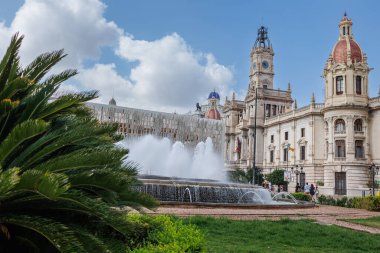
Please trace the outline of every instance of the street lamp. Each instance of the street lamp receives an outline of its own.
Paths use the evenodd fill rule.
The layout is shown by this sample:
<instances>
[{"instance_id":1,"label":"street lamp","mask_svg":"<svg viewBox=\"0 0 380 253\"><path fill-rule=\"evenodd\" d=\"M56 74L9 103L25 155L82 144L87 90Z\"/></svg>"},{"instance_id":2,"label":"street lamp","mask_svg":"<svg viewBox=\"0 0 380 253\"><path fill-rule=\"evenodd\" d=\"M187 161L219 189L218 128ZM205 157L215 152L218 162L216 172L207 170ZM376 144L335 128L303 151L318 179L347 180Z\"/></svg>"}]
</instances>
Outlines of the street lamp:
<instances>
[{"instance_id":1,"label":"street lamp","mask_svg":"<svg viewBox=\"0 0 380 253\"><path fill-rule=\"evenodd\" d=\"M292 174L295 174L296 176L296 184L300 183L299 182L298 177L303 171L303 166L302 168L301 166L299 171L298 168L300 166L296 165L295 166L295 170L292 166L291 170Z\"/></svg>"},{"instance_id":2,"label":"street lamp","mask_svg":"<svg viewBox=\"0 0 380 253\"><path fill-rule=\"evenodd\" d=\"M257 92L257 86L255 86L255 116L254 121L253 138L254 136L253 145L253 164L252 173L253 171L252 179L252 183L254 186L255 182L255 178L256 162L256 143L257 135L256 137L257 125L257 99L258 101Z\"/></svg>"},{"instance_id":3,"label":"street lamp","mask_svg":"<svg viewBox=\"0 0 380 253\"><path fill-rule=\"evenodd\" d=\"M375 175L379 173L379 167L377 166L373 163L369 166L368 170L369 168L369 173L371 177L372 181L372 196L375 196Z\"/></svg>"}]
</instances>

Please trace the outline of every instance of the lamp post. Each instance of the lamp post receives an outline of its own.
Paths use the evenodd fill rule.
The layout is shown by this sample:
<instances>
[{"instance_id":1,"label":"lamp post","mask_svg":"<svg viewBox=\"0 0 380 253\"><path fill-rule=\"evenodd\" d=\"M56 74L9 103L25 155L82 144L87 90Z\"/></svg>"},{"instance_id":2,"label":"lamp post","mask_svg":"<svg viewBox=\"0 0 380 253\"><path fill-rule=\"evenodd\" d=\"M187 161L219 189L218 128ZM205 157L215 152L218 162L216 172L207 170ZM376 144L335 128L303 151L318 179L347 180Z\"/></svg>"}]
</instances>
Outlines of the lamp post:
<instances>
[{"instance_id":1,"label":"lamp post","mask_svg":"<svg viewBox=\"0 0 380 253\"><path fill-rule=\"evenodd\" d=\"M369 168L369 173L371 177L372 181L372 196L375 196L375 175L379 173L379 167L377 166L373 163L369 166L368 170Z\"/></svg>"},{"instance_id":2,"label":"lamp post","mask_svg":"<svg viewBox=\"0 0 380 253\"><path fill-rule=\"evenodd\" d=\"M253 165L252 169L253 171L252 182L253 186L255 183L255 179L256 161L256 136L257 118L257 86L255 86L255 113L253 135L254 139L253 144Z\"/></svg>"},{"instance_id":3,"label":"lamp post","mask_svg":"<svg viewBox=\"0 0 380 253\"><path fill-rule=\"evenodd\" d=\"M295 166L295 170L292 166L291 171L291 173L296 175L296 186L299 182L299 176L302 172L303 174L303 167L300 167L300 171L298 168L300 166L296 165Z\"/></svg>"}]
</instances>

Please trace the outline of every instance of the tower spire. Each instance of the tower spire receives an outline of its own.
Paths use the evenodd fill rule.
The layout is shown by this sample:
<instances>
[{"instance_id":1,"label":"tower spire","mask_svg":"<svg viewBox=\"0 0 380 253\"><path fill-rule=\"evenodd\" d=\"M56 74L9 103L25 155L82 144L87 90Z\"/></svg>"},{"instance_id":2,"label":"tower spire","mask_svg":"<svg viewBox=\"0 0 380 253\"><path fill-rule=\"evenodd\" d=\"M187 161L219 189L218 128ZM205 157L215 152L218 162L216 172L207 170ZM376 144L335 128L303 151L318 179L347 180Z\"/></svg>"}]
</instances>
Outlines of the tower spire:
<instances>
[{"instance_id":1,"label":"tower spire","mask_svg":"<svg viewBox=\"0 0 380 253\"><path fill-rule=\"evenodd\" d=\"M270 41L268 35L268 28L267 28L262 25L258 30L257 34L257 38L254 45L254 48L270 48L271 46Z\"/></svg>"}]
</instances>

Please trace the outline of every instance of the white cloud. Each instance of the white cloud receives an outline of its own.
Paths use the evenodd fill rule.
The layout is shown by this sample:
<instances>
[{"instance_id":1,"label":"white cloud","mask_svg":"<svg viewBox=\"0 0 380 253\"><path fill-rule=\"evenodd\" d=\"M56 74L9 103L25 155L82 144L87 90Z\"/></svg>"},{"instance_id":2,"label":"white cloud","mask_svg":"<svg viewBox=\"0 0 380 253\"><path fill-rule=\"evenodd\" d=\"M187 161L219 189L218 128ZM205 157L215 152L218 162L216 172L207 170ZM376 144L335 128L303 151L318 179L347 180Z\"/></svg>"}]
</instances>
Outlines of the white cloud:
<instances>
[{"instance_id":1,"label":"white cloud","mask_svg":"<svg viewBox=\"0 0 380 253\"><path fill-rule=\"evenodd\" d=\"M106 45L110 45L118 41L118 39L122 32L114 22L108 22L103 16L106 6L98 0L66 0L62 1L50 0L26 0L23 6L17 11L16 15L9 28L5 27L3 23L0 27L0 39L5 35L9 38L6 39L7 43L12 33L19 32L25 36L21 50L22 60L24 64L29 62L41 53L58 49L63 48L68 55L61 65L62 67L79 68L85 59L97 59L100 55L100 48ZM1 47L3 52L5 47Z\"/></svg>"},{"instance_id":2,"label":"white cloud","mask_svg":"<svg viewBox=\"0 0 380 253\"><path fill-rule=\"evenodd\" d=\"M115 68L115 64L95 64L94 68L83 70L76 78L82 85L87 90L100 90L100 97L95 101L103 103L107 103L113 95L119 103L126 98L131 99L131 92L132 86L130 82L125 78L124 78L117 73ZM126 104L125 102L121 104Z\"/></svg>"},{"instance_id":3,"label":"white cloud","mask_svg":"<svg viewBox=\"0 0 380 253\"><path fill-rule=\"evenodd\" d=\"M184 112L194 108L196 102L204 102L209 92L215 89L223 95L229 93L229 87L233 81L233 74L230 69L218 63L213 55L200 52L195 53L182 37L176 33L151 41L138 40L129 35L125 35L124 31L113 22L105 19L104 14L106 7L100 0L26 0L22 7L18 10L9 27L0 22L0 51L4 52L11 35L18 31L25 36L21 51L21 59L24 66L41 53L64 48L68 55L59 66L58 70L65 68L78 68L80 73L75 79L63 85L63 89L73 91L83 89L99 89L101 97L97 101L108 102L113 93L119 105L158 110ZM115 62L122 60L129 62L136 62L136 66L124 72L129 74L125 77L118 73L115 63L106 64L98 63L88 69L83 66L87 59L95 60L100 58L101 50L105 46L111 46L115 51Z\"/></svg>"},{"instance_id":4,"label":"white cloud","mask_svg":"<svg viewBox=\"0 0 380 253\"><path fill-rule=\"evenodd\" d=\"M130 77L133 87L132 92L134 97L138 97L141 103L149 104L153 107L160 106L164 106L168 108L175 107L183 110L193 108L196 102L203 102L208 93L214 89L226 94L229 86L233 81L233 75L231 70L217 63L211 54L198 54L194 53L189 45L177 34L175 33L154 41L150 41L136 40L129 36L124 36L121 38L117 54L128 61L137 61L138 65L131 70Z\"/></svg>"}]
</instances>

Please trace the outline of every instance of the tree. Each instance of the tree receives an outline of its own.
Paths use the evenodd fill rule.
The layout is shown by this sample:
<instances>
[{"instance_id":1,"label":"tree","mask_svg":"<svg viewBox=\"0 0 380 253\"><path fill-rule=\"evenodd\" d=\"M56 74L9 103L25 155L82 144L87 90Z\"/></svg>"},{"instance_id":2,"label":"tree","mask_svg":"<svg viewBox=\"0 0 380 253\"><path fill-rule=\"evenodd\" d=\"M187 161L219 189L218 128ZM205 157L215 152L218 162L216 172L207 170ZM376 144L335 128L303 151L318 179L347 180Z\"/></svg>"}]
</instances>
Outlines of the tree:
<instances>
[{"instance_id":1,"label":"tree","mask_svg":"<svg viewBox=\"0 0 380 253\"><path fill-rule=\"evenodd\" d=\"M232 171L229 172L229 178L232 182L243 183L247 183L252 184L253 178L253 171L251 167L246 167L248 168L244 170L244 169L237 168ZM260 169L256 169L255 172L255 184L257 184L261 185L264 180L263 174L260 173L261 170Z\"/></svg>"},{"instance_id":2,"label":"tree","mask_svg":"<svg viewBox=\"0 0 380 253\"><path fill-rule=\"evenodd\" d=\"M284 185L287 183L284 180L284 170L276 169L275 170L271 172L272 173L266 175L266 179L274 185L279 185L277 186Z\"/></svg>"},{"instance_id":3,"label":"tree","mask_svg":"<svg viewBox=\"0 0 380 253\"><path fill-rule=\"evenodd\" d=\"M66 56L63 50L42 54L24 68L20 66L18 53L23 37L15 34L0 64L0 248L0 252L113 252L112 246L107 242L111 241L121 245L130 242L135 234L139 232L137 225L127 221L114 207L126 205L138 208L142 206L152 207L157 203L150 197L134 190L140 183L137 179L136 165L124 161L128 151L114 145L119 137L115 135L116 125L100 125L92 116L90 111L83 104L97 96L97 92L89 92L64 95L53 101L52 96L57 90L62 82L77 74L77 70L67 70L60 73L45 77L50 69Z\"/></svg>"}]
</instances>

